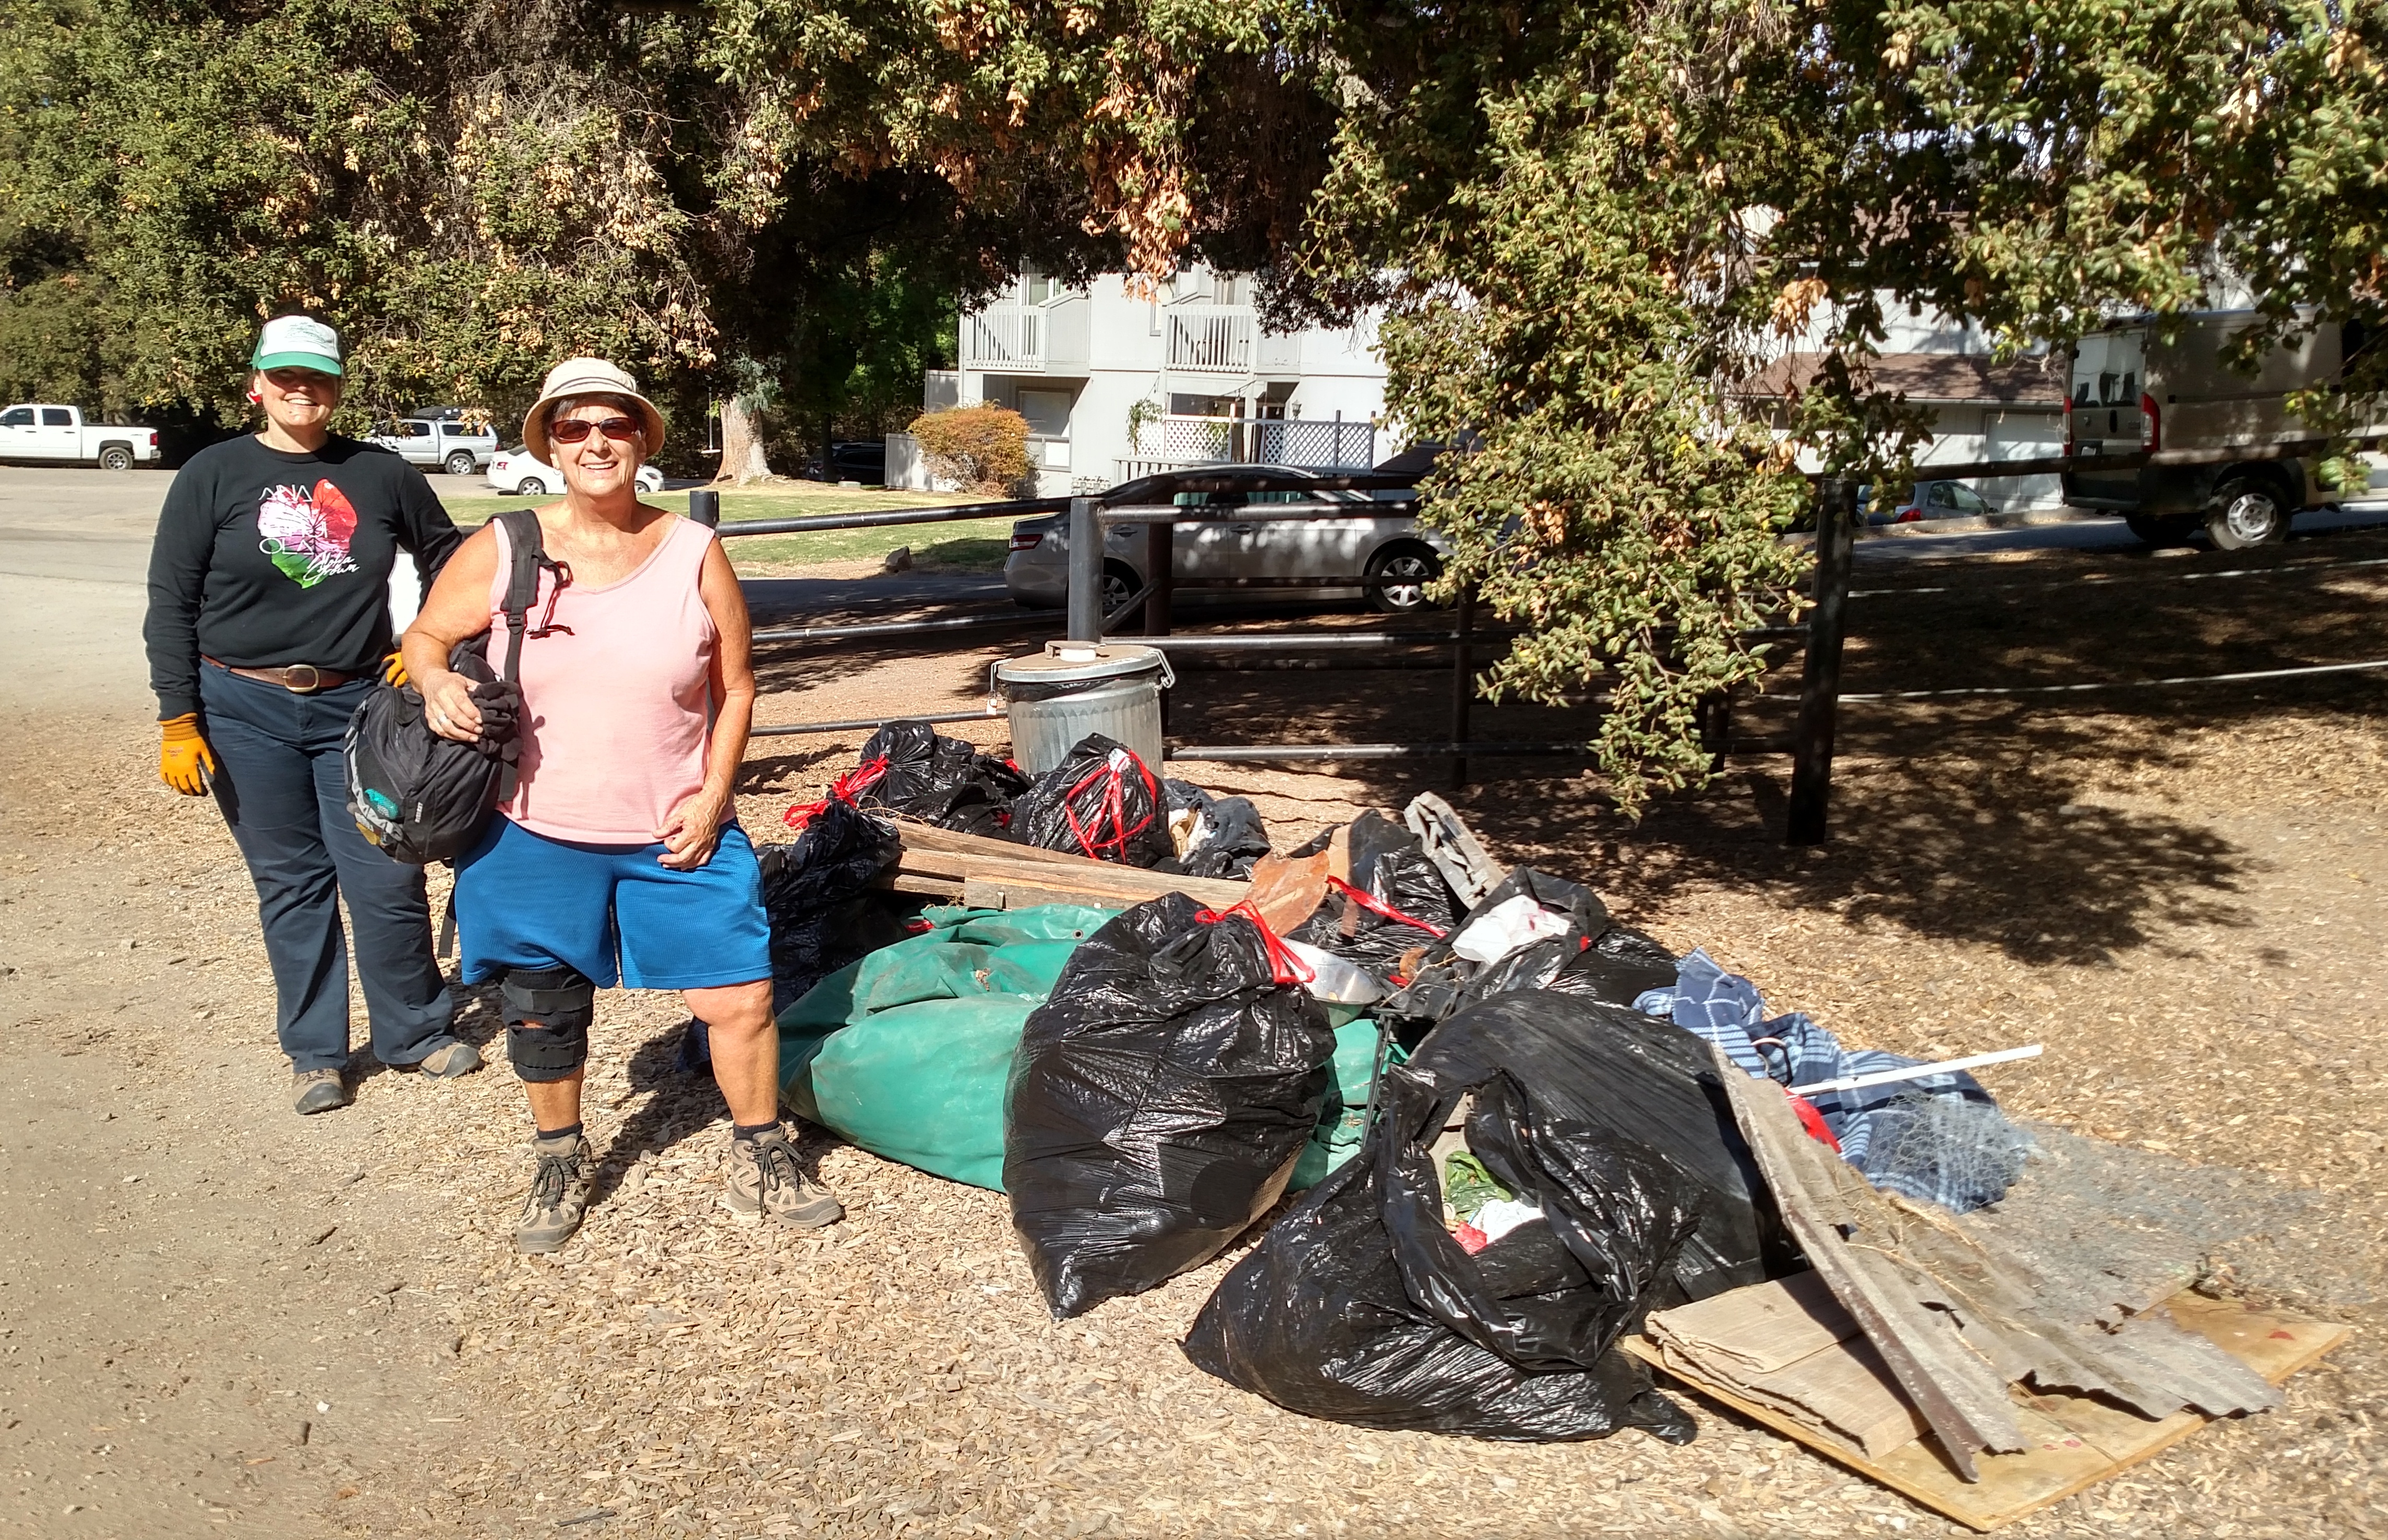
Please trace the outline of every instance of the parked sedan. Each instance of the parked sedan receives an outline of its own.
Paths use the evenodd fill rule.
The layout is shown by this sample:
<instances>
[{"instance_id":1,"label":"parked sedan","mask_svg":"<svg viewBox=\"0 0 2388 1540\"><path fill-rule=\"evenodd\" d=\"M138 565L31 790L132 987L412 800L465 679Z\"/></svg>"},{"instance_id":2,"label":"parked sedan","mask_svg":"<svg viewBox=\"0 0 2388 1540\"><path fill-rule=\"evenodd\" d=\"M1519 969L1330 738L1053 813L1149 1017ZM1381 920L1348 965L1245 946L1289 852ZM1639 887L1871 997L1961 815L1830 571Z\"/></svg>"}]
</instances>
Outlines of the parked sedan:
<instances>
[{"instance_id":1,"label":"parked sedan","mask_svg":"<svg viewBox=\"0 0 2388 1540\"><path fill-rule=\"evenodd\" d=\"M1962 481L1935 480L1918 482L1887 508L1869 508L1873 488L1861 486L1859 491L1861 508L1867 508L1866 520L1872 526L1935 519L1986 516L1999 512L1997 507Z\"/></svg>"},{"instance_id":2,"label":"parked sedan","mask_svg":"<svg viewBox=\"0 0 2388 1540\"><path fill-rule=\"evenodd\" d=\"M500 492L523 495L561 496L565 489L559 471L528 452L525 444L500 451L489 462L486 477L488 484ZM663 473L652 464L641 465L634 479L641 492L651 495L662 492L666 484Z\"/></svg>"},{"instance_id":3,"label":"parked sedan","mask_svg":"<svg viewBox=\"0 0 2388 1540\"><path fill-rule=\"evenodd\" d=\"M1265 490L1183 492L1148 503L1135 501L1133 485L1123 509L1175 505L1172 579L1177 583L1228 582L1249 592L1272 592L1271 579L1288 579L1283 590L1321 596L1363 596L1380 612L1403 613L1428 607L1426 587L1441 575L1446 547L1441 534L1418 526L1414 494L1387 495L1336 490ZM1065 513L1024 520L1015 524L1005 570L1007 588L1017 603L1033 607L1058 607L1067 603L1069 520ZM1127 602L1145 583L1146 525L1122 522L1107 525L1102 601L1107 614ZM1203 474L1238 480L1313 479L1307 473L1278 466L1206 466ZM1349 578L1349 586L1327 586L1316 579ZM1269 518L1250 516L1265 508Z\"/></svg>"}]
</instances>

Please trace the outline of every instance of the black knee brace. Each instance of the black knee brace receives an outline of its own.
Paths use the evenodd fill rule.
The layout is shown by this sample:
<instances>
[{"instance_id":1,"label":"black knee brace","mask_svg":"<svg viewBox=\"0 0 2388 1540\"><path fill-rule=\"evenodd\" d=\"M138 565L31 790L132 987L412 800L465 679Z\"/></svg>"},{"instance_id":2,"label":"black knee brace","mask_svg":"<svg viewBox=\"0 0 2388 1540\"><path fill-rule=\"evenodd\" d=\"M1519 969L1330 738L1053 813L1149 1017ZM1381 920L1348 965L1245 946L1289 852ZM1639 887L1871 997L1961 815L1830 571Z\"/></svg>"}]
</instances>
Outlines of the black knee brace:
<instances>
[{"instance_id":1,"label":"black knee brace","mask_svg":"<svg viewBox=\"0 0 2388 1540\"><path fill-rule=\"evenodd\" d=\"M588 1059L588 1030L593 1017L594 983L573 968L566 966L545 970L511 969L502 982L501 995L508 1031L510 1057L519 1079L528 1082L551 1082L569 1078Z\"/></svg>"}]
</instances>

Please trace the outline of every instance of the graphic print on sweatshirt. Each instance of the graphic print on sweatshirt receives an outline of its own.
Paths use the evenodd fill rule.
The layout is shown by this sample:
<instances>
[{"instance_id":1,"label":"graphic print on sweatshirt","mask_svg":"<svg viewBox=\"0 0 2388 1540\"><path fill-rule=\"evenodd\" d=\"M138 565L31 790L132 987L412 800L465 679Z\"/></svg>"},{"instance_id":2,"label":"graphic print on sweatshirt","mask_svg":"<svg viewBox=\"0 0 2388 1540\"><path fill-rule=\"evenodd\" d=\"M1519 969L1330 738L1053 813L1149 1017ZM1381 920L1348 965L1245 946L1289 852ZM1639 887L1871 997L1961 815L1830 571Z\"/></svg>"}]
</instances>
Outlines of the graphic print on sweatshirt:
<instances>
[{"instance_id":1,"label":"graphic print on sweatshirt","mask_svg":"<svg viewBox=\"0 0 2388 1540\"><path fill-rule=\"evenodd\" d=\"M311 588L327 577L357 570L349 547L358 521L354 506L330 480L318 480L311 493L303 488L286 485L272 487L261 498L259 512L260 546L280 570L304 589Z\"/></svg>"}]
</instances>

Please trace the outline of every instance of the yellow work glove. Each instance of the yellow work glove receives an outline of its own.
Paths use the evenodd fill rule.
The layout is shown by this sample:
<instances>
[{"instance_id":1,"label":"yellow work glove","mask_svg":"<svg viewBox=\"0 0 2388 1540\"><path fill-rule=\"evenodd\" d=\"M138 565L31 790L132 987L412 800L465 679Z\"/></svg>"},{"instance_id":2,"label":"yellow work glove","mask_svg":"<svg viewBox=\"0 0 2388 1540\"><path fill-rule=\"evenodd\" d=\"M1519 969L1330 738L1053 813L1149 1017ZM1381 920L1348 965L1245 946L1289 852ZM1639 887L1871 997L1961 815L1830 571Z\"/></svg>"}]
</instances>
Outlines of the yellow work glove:
<instances>
[{"instance_id":1,"label":"yellow work glove","mask_svg":"<svg viewBox=\"0 0 2388 1540\"><path fill-rule=\"evenodd\" d=\"M219 771L216 757L200 732L197 717L195 713L163 720L160 724L162 737L159 766L161 778L170 787L185 795L207 795L209 789L206 779Z\"/></svg>"},{"instance_id":2,"label":"yellow work glove","mask_svg":"<svg viewBox=\"0 0 2388 1540\"><path fill-rule=\"evenodd\" d=\"M391 688L402 688L408 683L409 678L400 652L394 650L385 657L381 672L382 681Z\"/></svg>"}]
</instances>

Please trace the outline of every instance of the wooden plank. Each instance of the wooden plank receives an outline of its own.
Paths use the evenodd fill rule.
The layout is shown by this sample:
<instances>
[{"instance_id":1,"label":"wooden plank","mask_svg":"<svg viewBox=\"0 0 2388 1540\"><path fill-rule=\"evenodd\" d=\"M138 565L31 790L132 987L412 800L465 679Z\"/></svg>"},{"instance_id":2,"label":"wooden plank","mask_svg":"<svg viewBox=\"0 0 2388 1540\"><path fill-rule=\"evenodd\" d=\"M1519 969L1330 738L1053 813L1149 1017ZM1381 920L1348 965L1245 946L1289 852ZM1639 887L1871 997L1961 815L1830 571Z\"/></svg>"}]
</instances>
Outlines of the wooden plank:
<instances>
[{"instance_id":1,"label":"wooden plank","mask_svg":"<svg viewBox=\"0 0 2388 1540\"><path fill-rule=\"evenodd\" d=\"M1978 1483L1961 1480L1937 1447L1921 1439L1876 1458L1664 1360L1657 1345L1639 1336L1623 1341L1625 1350L1708 1396L1943 1515L1981 1532L1993 1531L2153 1457L2215 1419L2189 1410L2153 1421L2090 1398L2015 1393L2015 1417L2030 1445L2023 1453L1977 1455ZM2348 1328L2184 1292L2165 1306L2180 1326L2205 1337L2276 1386L2349 1339Z\"/></svg>"},{"instance_id":2,"label":"wooden plank","mask_svg":"<svg viewBox=\"0 0 2388 1540\"><path fill-rule=\"evenodd\" d=\"M909 819L898 818L892 820L907 851L934 851L959 855L1036 860L1073 865L1099 864L1082 855L1048 850L1002 839L959 832Z\"/></svg>"},{"instance_id":3,"label":"wooden plank","mask_svg":"<svg viewBox=\"0 0 2388 1540\"><path fill-rule=\"evenodd\" d=\"M1102 897L1106 907L1125 908L1169 892L1182 892L1213 909L1229 910L1250 895L1250 884L1233 880L1173 875L955 831L900 819L896 823L904 846L898 868L907 876L964 884L973 879L1015 883L1024 887L1043 885Z\"/></svg>"},{"instance_id":4,"label":"wooden plank","mask_svg":"<svg viewBox=\"0 0 2388 1540\"><path fill-rule=\"evenodd\" d=\"M1246 896L1247 885L1225 880L1191 877L1123 866L1092 863L1064 868L1033 862L951 857L928 852L918 859L908 853L899 869L911 876L965 882L975 880L1061 887L1104 895L1124 908L1171 892L1183 893L1212 909L1231 909Z\"/></svg>"},{"instance_id":5,"label":"wooden plank","mask_svg":"<svg viewBox=\"0 0 2388 1540\"><path fill-rule=\"evenodd\" d=\"M961 879L938 876L923 876L899 871L878 878L871 885L897 892L915 894L958 901L962 898L965 885Z\"/></svg>"},{"instance_id":6,"label":"wooden plank","mask_svg":"<svg viewBox=\"0 0 2388 1540\"><path fill-rule=\"evenodd\" d=\"M1035 884L1014 878L971 877L963 885L962 902L972 908L1001 910L1026 908L1050 904L1065 904L1115 910L1133 907L1132 901L1124 901L1115 895L1074 889L1061 884Z\"/></svg>"},{"instance_id":7,"label":"wooden plank","mask_svg":"<svg viewBox=\"0 0 2388 1540\"><path fill-rule=\"evenodd\" d=\"M1113 863L1084 861L1063 865L1007 857L1001 858L907 849L899 859L900 870L924 876L946 876L959 881L975 875L1020 875L1023 880L1071 883L1096 889L1114 889L1123 893L1151 897L1162 891L1181 891L1227 908L1249 895L1249 885L1235 880L1185 876Z\"/></svg>"},{"instance_id":8,"label":"wooden plank","mask_svg":"<svg viewBox=\"0 0 2388 1540\"><path fill-rule=\"evenodd\" d=\"M1876 1245L1851 1244L1849 1233L1863 1229L1871 1241L1885 1227L1865 1222L1882 1202L1861 1175L1803 1131L1781 1086L1743 1073L1713 1047L1712 1059L1736 1121L1788 1228L1813 1267L1873 1343L1909 1400L1924 1417L1960 1474L1973 1478L1978 1453L2028 1448L1997 1374L1961 1341L1946 1317L1928 1312L1912 1297L1912 1284Z\"/></svg>"}]
</instances>

